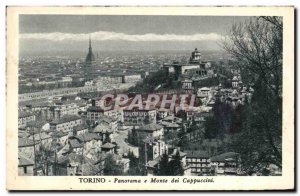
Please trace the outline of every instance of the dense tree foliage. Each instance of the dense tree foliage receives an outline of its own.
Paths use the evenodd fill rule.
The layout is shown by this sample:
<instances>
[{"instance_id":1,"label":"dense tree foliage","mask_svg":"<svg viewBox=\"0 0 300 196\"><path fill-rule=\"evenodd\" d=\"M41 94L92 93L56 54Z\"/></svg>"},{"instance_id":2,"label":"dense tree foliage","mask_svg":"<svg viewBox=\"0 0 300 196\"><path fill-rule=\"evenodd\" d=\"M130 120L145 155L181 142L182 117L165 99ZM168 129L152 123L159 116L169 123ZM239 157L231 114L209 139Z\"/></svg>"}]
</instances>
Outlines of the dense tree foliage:
<instances>
[{"instance_id":1,"label":"dense tree foliage","mask_svg":"<svg viewBox=\"0 0 300 196\"><path fill-rule=\"evenodd\" d=\"M213 116L214 117L210 117L206 118L206 120L204 124L205 128L205 138L210 139L216 138L218 134L218 130L217 123L218 123L215 117Z\"/></svg>"},{"instance_id":2,"label":"dense tree foliage","mask_svg":"<svg viewBox=\"0 0 300 196\"><path fill-rule=\"evenodd\" d=\"M161 158L159 162L159 166L157 174L159 176L168 176L169 174L169 158L167 154L168 153L164 153Z\"/></svg>"},{"instance_id":3,"label":"dense tree foliage","mask_svg":"<svg viewBox=\"0 0 300 196\"><path fill-rule=\"evenodd\" d=\"M177 82L179 81L175 81L175 77L174 74L168 74L166 70L158 70L157 72L151 73L150 73L148 77L146 77L143 81L139 83L135 86L130 88L128 91L131 92L147 93L151 93L155 90L160 89L160 90L167 89L178 89L176 88L180 87L180 83Z\"/></svg>"},{"instance_id":4,"label":"dense tree foliage","mask_svg":"<svg viewBox=\"0 0 300 196\"><path fill-rule=\"evenodd\" d=\"M143 175L143 169L139 163L139 159L133 154L134 153L130 151L128 154L128 157L130 161L129 165L129 169L128 174L131 176L139 176Z\"/></svg>"},{"instance_id":5,"label":"dense tree foliage","mask_svg":"<svg viewBox=\"0 0 300 196\"><path fill-rule=\"evenodd\" d=\"M236 151L241 153L243 162L244 169L250 172L254 170L263 170L271 163L276 165L281 168L282 164L282 151L281 147L282 141L282 34L283 26L281 17L259 17L251 20L245 24L234 25L228 38L224 43L224 49L233 56L244 74L245 80L254 84L254 93L250 104L246 107L247 115L241 116L241 132L236 135L233 147Z\"/></svg>"},{"instance_id":6,"label":"dense tree foliage","mask_svg":"<svg viewBox=\"0 0 300 196\"><path fill-rule=\"evenodd\" d=\"M122 165L117 163L113 154L108 154L106 157L104 165L104 175L110 176L114 176L123 175L123 169L122 171L123 166Z\"/></svg>"},{"instance_id":7,"label":"dense tree foliage","mask_svg":"<svg viewBox=\"0 0 300 196\"><path fill-rule=\"evenodd\" d=\"M157 172L159 176L180 176L184 174L184 170L182 166L181 159L179 151L178 150L172 160L169 161L169 158L167 154L165 152L159 162L159 165L158 172Z\"/></svg>"},{"instance_id":8,"label":"dense tree foliage","mask_svg":"<svg viewBox=\"0 0 300 196\"><path fill-rule=\"evenodd\" d=\"M182 166L181 159L179 151L178 150L173 158L174 159L170 161L168 165L169 167L169 176L179 176L177 175L182 176L184 174L184 170Z\"/></svg>"}]
</instances>

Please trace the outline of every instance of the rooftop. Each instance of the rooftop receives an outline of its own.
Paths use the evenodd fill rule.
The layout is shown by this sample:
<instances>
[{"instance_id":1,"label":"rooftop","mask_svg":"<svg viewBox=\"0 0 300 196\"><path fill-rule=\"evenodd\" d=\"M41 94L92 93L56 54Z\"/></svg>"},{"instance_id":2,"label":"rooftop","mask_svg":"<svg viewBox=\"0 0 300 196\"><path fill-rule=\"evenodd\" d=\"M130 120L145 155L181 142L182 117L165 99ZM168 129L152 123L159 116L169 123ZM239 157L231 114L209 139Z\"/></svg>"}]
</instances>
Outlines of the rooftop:
<instances>
[{"instance_id":1,"label":"rooftop","mask_svg":"<svg viewBox=\"0 0 300 196\"><path fill-rule=\"evenodd\" d=\"M18 159L19 161L18 165L19 167L24 166L33 166L34 164L34 162L27 158L21 155L19 155Z\"/></svg>"},{"instance_id":2,"label":"rooftop","mask_svg":"<svg viewBox=\"0 0 300 196\"><path fill-rule=\"evenodd\" d=\"M138 128L137 129L137 130L144 131L150 131L150 132L158 130L163 128L163 126L155 123L150 124L144 125Z\"/></svg>"},{"instance_id":3,"label":"rooftop","mask_svg":"<svg viewBox=\"0 0 300 196\"><path fill-rule=\"evenodd\" d=\"M97 175L101 173L102 169L100 166L95 165L89 161L85 161L85 162L82 166L82 171L84 176L93 176Z\"/></svg>"},{"instance_id":4,"label":"rooftop","mask_svg":"<svg viewBox=\"0 0 300 196\"><path fill-rule=\"evenodd\" d=\"M18 113L18 117L21 118L29 117L30 116L34 116L34 114L30 112L20 111Z\"/></svg>"},{"instance_id":5,"label":"rooftop","mask_svg":"<svg viewBox=\"0 0 300 196\"><path fill-rule=\"evenodd\" d=\"M34 141L30 139L26 138L18 138L18 147L27 147L34 146Z\"/></svg>"},{"instance_id":6,"label":"rooftop","mask_svg":"<svg viewBox=\"0 0 300 196\"><path fill-rule=\"evenodd\" d=\"M87 142L95 139L96 140L100 140L101 138L95 133L90 133L89 132L82 134L78 135L78 138L82 141Z\"/></svg>"},{"instance_id":7,"label":"rooftop","mask_svg":"<svg viewBox=\"0 0 300 196\"><path fill-rule=\"evenodd\" d=\"M197 150L195 151L185 151L185 152L187 155L187 157L191 157L204 158L209 158L209 153L206 151Z\"/></svg>"},{"instance_id":8,"label":"rooftop","mask_svg":"<svg viewBox=\"0 0 300 196\"><path fill-rule=\"evenodd\" d=\"M68 141L70 145L72 148L79 148L83 147L83 141L79 139L81 138L76 137L72 137L71 139L70 137Z\"/></svg>"},{"instance_id":9,"label":"rooftop","mask_svg":"<svg viewBox=\"0 0 300 196\"><path fill-rule=\"evenodd\" d=\"M74 115L66 115L64 116L58 120L54 120L49 124L55 124L53 125L60 124L68 122L77 120L81 119L81 117Z\"/></svg>"},{"instance_id":10,"label":"rooftop","mask_svg":"<svg viewBox=\"0 0 300 196\"><path fill-rule=\"evenodd\" d=\"M88 126L86 125L81 124L81 125L74 126L73 129L74 131L78 131L86 129L88 129Z\"/></svg>"},{"instance_id":11,"label":"rooftop","mask_svg":"<svg viewBox=\"0 0 300 196\"><path fill-rule=\"evenodd\" d=\"M66 132L59 131L55 131L51 133L53 134L51 136L54 138L60 138L68 135L70 133Z\"/></svg>"},{"instance_id":12,"label":"rooftop","mask_svg":"<svg viewBox=\"0 0 300 196\"><path fill-rule=\"evenodd\" d=\"M155 168L158 164L159 163L159 159L153 159L155 160L148 161L147 166L150 167Z\"/></svg>"},{"instance_id":13,"label":"rooftop","mask_svg":"<svg viewBox=\"0 0 300 196\"><path fill-rule=\"evenodd\" d=\"M117 145L110 143L105 143L105 144L100 147L102 148L111 149L115 147Z\"/></svg>"},{"instance_id":14,"label":"rooftop","mask_svg":"<svg viewBox=\"0 0 300 196\"><path fill-rule=\"evenodd\" d=\"M41 128L46 124L49 122L43 121L31 121L27 123L27 125L28 127Z\"/></svg>"},{"instance_id":15,"label":"rooftop","mask_svg":"<svg viewBox=\"0 0 300 196\"><path fill-rule=\"evenodd\" d=\"M236 160L239 155L238 153L232 152L226 152L228 153L224 153L213 157L211 157L211 162L224 162L228 160Z\"/></svg>"},{"instance_id":16,"label":"rooftop","mask_svg":"<svg viewBox=\"0 0 300 196\"><path fill-rule=\"evenodd\" d=\"M101 122L94 128L93 132L96 133L111 133L114 131L110 128L112 127L108 124L110 123L105 122Z\"/></svg>"},{"instance_id":17,"label":"rooftop","mask_svg":"<svg viewBox=\"0 0 300 196\"><path fill-rule=\"evenodd\" d=\"M101 107L94 106L90 106L87 110L89 112L102 112L102 114L105 110Z\"/></svg>"},{"instance_id":18,"label":"rooftop","mask_svg":"<svg viewBox=\"0 0 300 196\"><path fill-rule=\"evenodd\" d=\"M51 138L51 136L44 132L40 132L42 133L34 134L35 141L36 140L38 141L47 139ZM30 139L33 139L33 136L30 136Z\"/></svg>"},{"instance_id":19,"label":"rooftop","mask_svg":"<svg viewBox=\"0 0 300 196\"><path fill-rule=\"evenodd\" d=\"M182 119L174 116L168 116L163 119L161 120L164 121L175 121L179 123L182 122Z\"/></svg>"},{"instance_id":20,"label":"rooftop","mask_svg":"<svg viewBox=\"0 0 300 196\"><path fill-rule=\"evenodd\" d=\"M167 121L162 121L160 124L168 128L178 128L181 126L175 123L171 123Z\"/></svg>"}]
</instances>

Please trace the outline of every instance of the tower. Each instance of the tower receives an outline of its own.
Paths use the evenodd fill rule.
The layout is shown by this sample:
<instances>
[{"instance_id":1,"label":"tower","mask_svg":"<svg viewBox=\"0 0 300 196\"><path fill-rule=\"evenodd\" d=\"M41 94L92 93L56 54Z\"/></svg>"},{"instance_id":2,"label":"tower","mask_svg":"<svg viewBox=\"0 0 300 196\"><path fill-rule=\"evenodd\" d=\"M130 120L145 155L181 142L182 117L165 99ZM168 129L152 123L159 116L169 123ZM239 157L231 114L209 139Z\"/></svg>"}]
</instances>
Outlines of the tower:
<instances>
[{"instance_id":1,"label":"tower","mask_svg":"<svg viewBox=\"0 0 300 196\"><path fill-rule=\"evenodd\" d=\"M84 73L84 77L86 81L87 81L93 78L92 75L93 73L92 72L93 66L95 62L95 58L93 52L92 53L91 37L89 37L89 46L88 53L85 60Z\"/></svg>"},{"instance_id":2,"label":"tower","mask_svg":"<svg viewBox=\"0 0 300 196\"><path fill-rule=\"evenodd\" d=\"M194 52L193 50L191 57L190 56L190 60L189 63L192 64L199 64L201 61L201 54L196 47Z\"/></svg>"}]
</instances>

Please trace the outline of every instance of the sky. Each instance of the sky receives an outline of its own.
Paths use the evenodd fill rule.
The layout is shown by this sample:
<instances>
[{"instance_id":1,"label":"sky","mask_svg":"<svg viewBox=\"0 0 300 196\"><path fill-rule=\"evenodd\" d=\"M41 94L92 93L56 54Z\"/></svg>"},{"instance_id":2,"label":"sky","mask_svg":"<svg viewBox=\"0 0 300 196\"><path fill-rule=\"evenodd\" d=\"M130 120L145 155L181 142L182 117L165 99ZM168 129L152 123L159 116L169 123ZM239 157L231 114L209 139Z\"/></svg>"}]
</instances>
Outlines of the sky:
<instances>
[{"instance_id":1,"label":"sky","mask_svg":"<svg viewBox=\"0 0 300 196\"><path fill-rule=\"evenodd\" d=\"M89 15L21 15L19 20L20 38L20 52L25 54L30 53L44 53L56 51L86 51L88 46L88 40L91 36L94 51L100 51L141 50L147 51L156 50L191 50L196 47L202 50L220 50L219 43L226 35L234 23L239 23L249 19L246 17L220 16L132 16L128 15L124 16L117 16L103 15L99 16Z\"/></svg>"}]
</instances>

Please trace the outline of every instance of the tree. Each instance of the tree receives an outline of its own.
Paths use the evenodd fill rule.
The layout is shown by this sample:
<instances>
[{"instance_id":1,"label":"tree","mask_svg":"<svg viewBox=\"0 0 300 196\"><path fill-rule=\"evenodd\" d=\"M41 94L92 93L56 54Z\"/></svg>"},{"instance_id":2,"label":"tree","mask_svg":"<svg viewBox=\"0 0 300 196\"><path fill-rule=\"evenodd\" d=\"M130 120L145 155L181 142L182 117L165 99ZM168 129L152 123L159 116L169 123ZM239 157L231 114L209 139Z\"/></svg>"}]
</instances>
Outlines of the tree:
<instances>
[{"instance_id":1,"label":"tree","mask_svg":"<svg viewBox=\"0 0 300 196\"><path fill-rule=\"evenodd\" d=\"M36 156L37 157L37 161L39 162L42 169L43 175L48 176L49 172L49 168L51 165L51 161L52 157L54 157L56 143L54 142L52 142L49 146L41 145Z\"/></svg>"},{"instance_id":2,"label":"tree","mask_svg":"<svg viewBox=\"0 0 300 196\"><path fill-rule=\"evenodd\" d=\"M188 146L188 140L186 126L187 126L185 122L182 122L181 127L182 128L178 131L177 136L178 140L178 144L177 145L183 149L184 148L187 146Z\"/></svg>"},{"instance_id":3,"label":"tree","mask_svg":"<svg viewBox=\"0 0 300 196\"><path fill-rule=\"evenodd\" d=\"M280 168L282 167L282 151L281 147L282 141L282 54L282 40L283 26L282 17L257 17L249 21L244 24L234 25L228 37L223 43L224 49L232 55L238 63L237 65L241 70L247 81L253 83L254 92L248 112L249 116L243 119L242 132L236 136L238 138L233 145L236 151L241 153L246 166L245 170L257 170L265 168L272 163L276 165Z\"/></svg>"},{"instance_id":4,"label":"tree","mask_svg":"<svg viewBox=\"0 0 300 196\"><path fill-rule=\"evenodd\" d=\"M129 170L128 174L131 176L141 176L143 173L143 169L140 167L139 160L133 153L134 152L129 151L128 156L130 162L129 163Z\"/></svg>"},{"instance_id":5,"label":"tree","mask_svg":"<svg viewBox=\"0 0 300 196\"><path fill-rule=\"evenodd\" d=\"M161 158L159 162L159 164L158 173L157 171L158 176L167 176L169 175L168 171L169 173L169 158L167 154L168 153L164 153Z\"/></svg>"},{"instance_id":6,"label":"tree","mask_svg":"<svg viewBox=\"0 0 300 196\"><path fill-rule=\"evenodd\" d=\"M178 146L182 148L180 149L185 149L189 144L188 136L186 134L180 137L178 142Z\"/></svg>"},{"instance_id":7,"label":"tree","mask_svg":"<svg viewBox=\"0 0 300 196\"><path fill-rule=\"evenodd\" d=\"M204 123L205 129L205 138L209 139L213 139L217 137L218 133L218 130L216 118L212 116L213 117L207 117Z\"/></svg>"},{"instance_id":8,"label":"tree","mask_svg":"<svg viewBox=\"0 0 300 196\"><path fill-rule=\"evenodd\" d=\"M137 85L133 87L129 88L129 92L137 92L148 93L153 92L156 87L163 84L167 82L168 78L167 76L167 72L164 70L159 70L159 71L152 73L141 82L137 83Z\"/></svg>"},{"instance_id":9,"label":"tree","mask_svg":"<svg viewBox=\"0 0 300 196\"><path fill-rule=\"evenodd\" d=\"M233 26L228 39L223 42L224 49L232 55L235 59L242 71L245 71L251 75L253 80L258 81L264 85L265 85L268 91L273 96L269 96L277 103L278 107L276 108L280 114L281 110L281 99L282 77L282 35L283 25L281 17L260 17L249 21L248 23Z\"/></svg>"},{"instance_id":10,"label":"tree","mask_svg":"<svg viewBox=\"0 0 300 196\"><path fill-rule=\"evenodd\" d=\"M165 152L162 156L159 162L159 165L157 175L160 176L180 176L184 174L184 170L182 166L181 159L179 151L177 151L175 155L171 161L169 161L169 156Z\"/></svg>"},{"instance_id":11,"label":"tree","mask_svg":"<svg viewBox=\"0 0 300 196\"><path fill-rule=\"evenodd\" d=\"M122 165L117 163L113 154L108 154L106 157L104 164L104 175L109 176L114 176L123 175L123 169L122 171L123 166Z\"/></svg>"},{"instance_id":12,"label":"tree","mask_svg":"<svg viewBox=\"0 0 300 196\"><path fill-rule=\"evenodd\" d=\"M176 117L181 118L182 118L183 121L186 121L187 117L187 114L184 110L180 109L175 115Z\"/></svg>"},{"instance_id":13,"label":"tree","mask_svg":"<svg viewBox=\"0 0 300 196\"><path fill-rule=\"evenodd\" d=\"M178 150L173 158L174 159L170 161L168 165L168 175L171 176L182 176L184 174L184 170L182 166L181 159L179 151Z\"/></svg>"}]
</instances>

